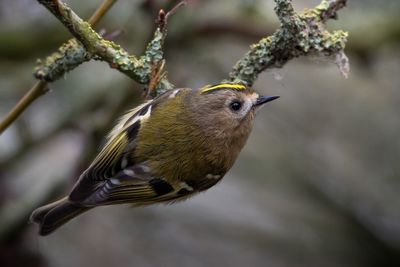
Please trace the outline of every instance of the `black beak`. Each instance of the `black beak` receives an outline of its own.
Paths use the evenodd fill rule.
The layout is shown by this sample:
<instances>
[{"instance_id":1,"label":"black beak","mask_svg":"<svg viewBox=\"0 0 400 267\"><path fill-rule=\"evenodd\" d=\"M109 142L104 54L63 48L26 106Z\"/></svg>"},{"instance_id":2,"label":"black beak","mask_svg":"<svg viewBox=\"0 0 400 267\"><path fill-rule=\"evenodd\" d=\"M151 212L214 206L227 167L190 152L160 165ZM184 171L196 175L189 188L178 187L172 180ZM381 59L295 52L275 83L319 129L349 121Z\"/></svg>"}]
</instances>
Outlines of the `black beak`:
<instances>
[{"instance_id":1,"label":"black beak","mask_svg":"<svg viewBox=\"0 0 400 267\"><path fill-rule=\"evenodd\" d=\"M274 100L279 98L281 96L259 96L255 104L253 105L256 106L260 106L268 102L270 102Z\"/></svg>"}]
</instances>

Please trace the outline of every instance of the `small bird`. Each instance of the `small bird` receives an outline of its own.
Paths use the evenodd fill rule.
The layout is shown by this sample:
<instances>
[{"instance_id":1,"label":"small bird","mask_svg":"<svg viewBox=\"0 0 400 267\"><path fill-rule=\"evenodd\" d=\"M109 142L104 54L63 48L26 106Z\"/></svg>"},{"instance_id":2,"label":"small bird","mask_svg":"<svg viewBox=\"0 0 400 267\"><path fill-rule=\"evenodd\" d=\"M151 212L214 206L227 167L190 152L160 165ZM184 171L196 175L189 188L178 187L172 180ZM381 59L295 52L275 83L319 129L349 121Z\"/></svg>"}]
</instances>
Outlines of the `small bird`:
<instances>
[{"instance_id":1,"label":"small bird","mask_svg":"<svg viewBox=\"0 0 400 267\"><path fill-rule=\"evenodd\" d=\"M30 220L40 225L39 235L47 235L74 217L97 206L128 203L137 206L180 201L207 189L218 183L235 162L251 131L256 113L264 104L278 98L278 96L260 96L250 88L240 84L222 83L194 90L187 88L171 90L141 105L124 115L108 136L108 141L89 167L82 173L68 196L33 211Z\"/></svg>"}]
</instances>

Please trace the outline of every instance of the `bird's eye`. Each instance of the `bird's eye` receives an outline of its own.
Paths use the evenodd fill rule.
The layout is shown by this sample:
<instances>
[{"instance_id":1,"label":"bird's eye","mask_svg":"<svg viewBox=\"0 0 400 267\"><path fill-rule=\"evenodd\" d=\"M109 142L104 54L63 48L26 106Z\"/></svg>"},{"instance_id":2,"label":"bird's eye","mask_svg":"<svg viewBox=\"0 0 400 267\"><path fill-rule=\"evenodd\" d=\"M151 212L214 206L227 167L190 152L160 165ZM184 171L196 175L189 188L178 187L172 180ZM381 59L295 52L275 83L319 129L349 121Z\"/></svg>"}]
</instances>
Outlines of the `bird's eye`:
<instances>
[{"instance_id":1,"label":"bird's eye","mask_svg":"<svg viewBox=\"0 0 400 267\"><path fill-rule=\"evenodd\" d=\"M242 103L237 100L235 100L230 103L230 107L232 111L237 111L241 109L242 105Z\"/></svg>"}]
</instances>

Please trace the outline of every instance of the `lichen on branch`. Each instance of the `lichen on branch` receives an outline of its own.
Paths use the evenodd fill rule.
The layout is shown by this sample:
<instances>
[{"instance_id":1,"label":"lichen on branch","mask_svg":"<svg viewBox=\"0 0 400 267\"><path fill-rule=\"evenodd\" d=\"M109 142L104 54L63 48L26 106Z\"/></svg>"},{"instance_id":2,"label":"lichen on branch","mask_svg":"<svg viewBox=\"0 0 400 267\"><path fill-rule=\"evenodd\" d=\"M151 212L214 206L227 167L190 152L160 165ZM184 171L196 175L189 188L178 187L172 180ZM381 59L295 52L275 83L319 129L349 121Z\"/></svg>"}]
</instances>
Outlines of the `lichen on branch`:
<instances>
[{"instance_id":1,"label":"lichen on branch","mask_svg":"<svg viewBox=\"0 0 400 267\"><path fill-rule=\"evenodd\" d=\"M335 57L339 52L344 56L343 52L347 39L347 33L341 30L330 32L325 29L324 23L329 19L336 19L338 10L345 6L347 0L322 0L320 4L312 9L308 9L301 13L296 13L290 0L275 0L276 5L275 11L281 23L281 27L271 36L261 39L258 43L251 45L250 50L235 65L229 76L229 81L239 82L251 86L261 72L269 68L280 68L292 58L314 54ZM63 57L56 53L47 59L44 63L40 64L35 73L36 77L41 78L53 77L57 78L63 73L62 69L66 72L91 58L108 62L110 66L129 76L140 84L146 85L150 84L153 66L163 60L163 44L166 34L163 23L160 23L144 54L139 58L131 55L116 43L106 40L91 28L90 24L84 21L65 4L57 0L37 0L50 10L70 31L83 46L86 53L78 45L73 47L72 53L63 52L67 56ZM159 94L174 87L165 76L157 86L156 90ZM55 64L59 66L51 68Z\"/></svg>"},{"instance_id":2,"label":"lichen on branch","mask_svg":"<svg viewBox=\"0 0 400 267\"><path fill-rule=\"evenodd\" d=\"M54 0L37 0L42 4L61 21L64 25L86 50L86 53L82 53L82 49L77 45L68 46L66 43L67 49L59 53L55 53L45 60L44 64L40 64L35 72L35 77L48 77L46 79L59 78L61 73L65 73L81 63L90 59L105 61L109 63L110 67L116 69L125 74L137 82L141 84L147 85L151 78L152 66L163 59L163 43L165 38L166 32L157 28L152 39L147 46L145 53L139 58L130 54L120 46L112 41L105 39L93 29L89 23L83 20L64 3ZM161 92L174 87L165 77L159 84L157 89ZM64 58L58 55L65 54Z\"/></svg>"},{"instance_id":3,"label":"lichen on branch","mask_svg":"<svg viewBox=\"0 0 400 267\"><path fill-rule=\"evenodd\" d=\"M338 10L346 5L346 0L323 0L316 8L306 10L299 14L294 11L291 0L275 0L276 4L275 11L281 23L281 27L271 36L261 39L258 43L251 45L250 50L235 64L228 80L242 83L251 86L261 72L269 68L280 68L291 59L302 56L313 55L333 56L339 53L343 53L347 39L348 33L341 30L330 32L325 29L324 23L329 19L336 19Z\"/></svg>"},{"instance_id":4,"label":"lichen on branch","mask_svg":"<svg viewBox=\"0 0 400 267\"><path fill-rule=\"evenodd\" d=\"M84 21L65 4L58 0L37 0L42 4L54 15L60 20L76 39L71 39L64 44L54 53L45 59L40 61L35 69L34 74L39 81L6 116L0 123L0 133L13 123L24 110L40 96L46 92L47 82L53 82L84 62L92 59L108 62L111 67L125 74L137 82L148 87L149 95L153 97L175 87L169 81L163 68L165 62L163 58L163 45L166 34L166 25L168 17L186 2L181 0L169 13L160 10L157 28L143 55L139 57L130 54L120 46L112 41L105 39L92 28L91 24L99 20L117 0L105 0L90 20ZM344 52L345 45L347 40L347 32L340 30L330 32L325 29L324 23L328 20L337 18L337 11L345 6L347 0L322 0L320 4L312 9L308 9L299 14L293 8L291 0L275 0L276 5L275 11L281 23L281 27L271 36L263 38L257 43L250 46L250 50L237 62L229 75L228 81L239 82L251 86L261 72L269 68L280 68L290 60L297 57L309 55L322 55L334 58L342 74L346 76L349 70L348 60ZM159 74L154 77L154 73Z\"/></svg>"},{"instance_id":5,"label":"lichen on branch","mask_svg":"<svg viewBox=\"0 0 400 267\"><path fill-rule=\"evenodd\" d=\"M92 58L91 54L75 39L70 39L59 47L58 50L47 57L43 60L38 59L37 64L34 70L34 75L37 79L46 81L47 82L52 82L57 80L63 76L63 75L72 70L84 62L91 60Z\"/></svg>"},{"instance_id":6,"label":"lichen on branch","mask_svg":"<svg viewBox=\"0 0 400 267\"><path fill-rule=\"evenodd\" d=\"M23 112L27 108L37 99L48 91L47 82L56 80L65 73L79 65L83 62L89 60L87 53L81 44L74 39L71 39L64 44L54 53L43 61L40 61L37 68L35 68L35 77L39 80L19 101L6 115L0 122L0 134L12 124ZM104 0L89 19L88 21L93 27L97 24L114 4L118 0Z\"/></svg>"}]
</instances>

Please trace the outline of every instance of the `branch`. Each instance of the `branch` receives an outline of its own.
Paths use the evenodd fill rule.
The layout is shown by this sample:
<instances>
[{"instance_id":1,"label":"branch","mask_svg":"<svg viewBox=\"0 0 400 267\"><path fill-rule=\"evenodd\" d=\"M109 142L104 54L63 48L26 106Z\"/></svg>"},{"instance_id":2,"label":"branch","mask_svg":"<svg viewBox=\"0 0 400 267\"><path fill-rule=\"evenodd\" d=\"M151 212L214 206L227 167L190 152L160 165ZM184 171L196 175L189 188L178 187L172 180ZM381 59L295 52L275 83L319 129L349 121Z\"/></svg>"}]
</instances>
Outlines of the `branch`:
<instances>
[{"instance_id":1,"label":"branch","mask_svg":"<svg viewBox=\"0 0 400 267\"><path fill-rule=\"evenodd\" d=\"M64 44L54 53L46 59L44 66L45 70L43 70L40 67L35 75L39 80L23 97L11 110L0 123L0 134L6 129L20 116L22 112L38 98L43 95L48 91L47 86L47 82L54 81L71 69L74 68L83 62L89 60L87 53L79 43L75 39L71 39ZM94 26L96 25L117 0L105 0L98 8L89 20L89 22ZM62 58L67 58L71 61L62 62ZM46 76L45 73L55 73L51 76Z\"/></svg>"},{"instance_id":2,"label":"branch","mask_svg":"<svg viewBox=\"0 0 400 267\"><path fill-rule=\"evenodd\" d=\"M331 33L324 29L324 23L329 19L336 19L338 10L346 5L346 0L323 0L315 9L307 10L300 14L295 13L290 0L275 0L276 4L275 11L281 23L281 28L276 31L273 35L262 39L257 43L252 45L247 53L235 65L229 76L229 80L246 84L250 87L257 78L259 73L270 68L280 68L290 60L297 57L315 54L327 56L336 56L342 72L345 76L348 66L347 58L343 52L347 38L348 33L340 30Z\"/></svg>"},{"instance_id":3,"label":"branch","mask_svg":"<svg viewBox=\"0 0 400 267\"><path fill-rule=\"evenodd\" d=\"M91 55L87 52L84 46L74 38L69 40L65 43L55 52L46 58L44 61L38 60L37 65L34 71L34 76L40 80L44 80L48 82L52 82L58 79L68 72L72 70L84 62L91 60ZM88 22L92 27L96 26L101 19L113 5L117 0L105 0L90 18Z\"/></svg>"},{"instance_id":4,"label":"branch","mask_svg":"<svg viewBox=\"0 0 400 267\"><path fill-rule=\"evenodd\" d=\"M28 106L34 101L42 95L46 93L48 91L47 87L47 83L44 81L40 81L35 84L11 110L0 123L0 134L11 125Z\"/></svg>"},{"instance_id":5,"label":"branch","mask_svg":"<svg viewBox=\"0 0 400 267\"><path fill-rule=\"evenodd\" d=\"M310 11L314 13L314 15L317 17L323 22L325 23L328 19L336 19L338 18L337 11L346 6L346 4L347 0L324 0L316 7L312 10Z\"/></svg>"},{"instance_id":6,"label":"branch","mask_svg":"<svg viewBox=\"0 0 400 267\"><path fill-rule=\"evenodd\" d=\"M164 66L163 59L163 45L166 34L165 26L169 15L186 2L182 1L167 14L160 10L158 21L158 26L152 39L149 43L143 56L138 58L130 54L117 44L104 38L92 29L90 22L95 23L115 1L106 1L88 23L84 21L65 4L57 0L37 0L52 12L69 30L76 39L72 39L60 47L58 51L38 64L34 75L41 80L26 96L10 113L0 125L0 133L10 125L26 107L30 105L35 99L46 92L46 81L54 81L80 64L91 59L106 61L112 67L127 75L140 84L149 85L149 93L153 96L157 93L161 93L174 87L166 78L166 74L160 66ZM347 33L341 30L331 33L324 29L324 23L329 19L337 19L337 11L346 5L346 0L324 0L314 9L304 11L302 14L297 14L294 10L290 0L275 0L276 4L275 10L282 26L271 36L262 39L257 43L252 45L249 51L237 62L229 76L230 81L240 82L251 86L257 78L259 73L269 68L280 68L290 60L297 57L313 54L318 54L326 56L335 56L342 73L347 76L348 68L348 61L343 51L347 38Z\"/></svg>"},{"instance_id":7,"label":"branch","mask_svg":"<svg viewBox=\"0 0 400 267\"><path fill-rule=\"evenodd\" d=\"M42 4L52 13L57 17L70 32L85 48L90 58L105 61L109 63L110 67L116 69L125 74L140 84L148 84L151 78L152 66L163 59L163 44L166 34L164 27L158 27L155 32L153 38L147 46L144 55L138 58L130 54L120 46L112 41L106 40L100 36L97 32L93 30L89 23L83 20L64 3L57 0L37 0ZM165 76L160 82L157 90L161 92L174 87Z\"/></svg>"},{"instance_id":8,"label":"branch","mask_svg":"<svg viewBox=\"0 0 400 267\"><path fill-rule=\"evenodd\" d=\"M118 0L107 0L103 2L90 18L89 17L88 23L92 25L92 27L98 26L97 25L98 23L111 8L115 3Z\"/></svg>"}]
</instances>

